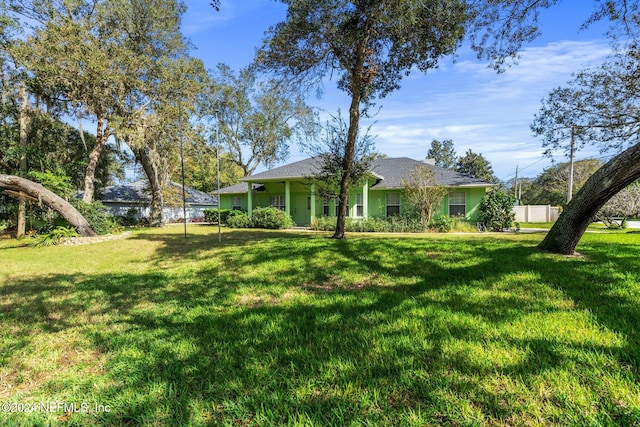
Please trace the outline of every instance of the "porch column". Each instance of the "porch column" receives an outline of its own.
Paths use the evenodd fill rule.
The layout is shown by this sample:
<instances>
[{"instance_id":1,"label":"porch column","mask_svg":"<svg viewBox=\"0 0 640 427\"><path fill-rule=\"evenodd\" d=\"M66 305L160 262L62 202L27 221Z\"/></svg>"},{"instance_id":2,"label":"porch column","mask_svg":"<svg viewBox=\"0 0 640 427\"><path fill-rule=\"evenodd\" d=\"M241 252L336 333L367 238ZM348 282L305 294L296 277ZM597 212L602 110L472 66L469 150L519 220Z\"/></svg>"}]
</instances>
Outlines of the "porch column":
<instances>
[{"instance_id":1,"label":"porch column","mask_svg":"<svg viewBox=\"0 0 640 427\"><path fill-rule=\"evenodd\" d=\"M365 183L364 183L362 191L363 191L363 218L366 219L368 218L368 190L369 188L368 179L365 179Z\"/></svg>"},{"instance_id":2,"label":"porch column","mask_svg":"<svg viewBox=\"0 0 640 427\"><path fill-rule=\"evenodd\" d=\"M285 212L290 215L291 215L291 207L290 186L290 181L285 181Z\"/></svg>"},{"instance_id":3,"label":"porch column","mask_svg":"<svg viewBox=\"0 0 640 427\"><path fill-rule=\"evenodd\" d=\"M316 217L316 210L315 201L316 195L315 190L316 192L316 184L312 183L310 187L310 221L314 221Z\"/></svg>"},{"instance_id":4,"label":"porch column","mask_svg":"<svg viewBox=\"0 0 640 427\"><path fill-rule=\"evenodd\" d=\"M252 210L252 184L253 183L249 182L247 184L248 189L247 192L247 200L248 206L247 204L248 217L251 218Z\"/></svg>"}]
</instances>

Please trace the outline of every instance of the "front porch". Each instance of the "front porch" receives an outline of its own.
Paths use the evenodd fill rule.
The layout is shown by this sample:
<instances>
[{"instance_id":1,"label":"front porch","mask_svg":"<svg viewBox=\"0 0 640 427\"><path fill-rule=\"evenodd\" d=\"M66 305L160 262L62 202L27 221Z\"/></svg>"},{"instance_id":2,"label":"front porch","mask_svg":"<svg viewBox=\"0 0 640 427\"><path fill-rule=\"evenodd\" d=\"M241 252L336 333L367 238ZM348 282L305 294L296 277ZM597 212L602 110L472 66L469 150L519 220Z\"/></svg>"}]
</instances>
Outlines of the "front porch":
<instances>
[{"instance_id":1,"label":"front porch","mask_svg":"<svg viewBox=\"0 0 640 427\"><path fill-rule=\"evenodd\" d=\"M298 226L307 226L319 216L335 216L337 201L333 199L325 200L318 196L316 183L303 180L292 180L281 181L267 181L263 180L257 181L247 180L247 204L246 209L250 217L254 208L270 206L281 209L288 213ZM366 179L364 185L355 187L356 195L350 195L348 210L348 215L353 217L368 218L368 203L369 183Z\"/></svg>"}]
</instances>

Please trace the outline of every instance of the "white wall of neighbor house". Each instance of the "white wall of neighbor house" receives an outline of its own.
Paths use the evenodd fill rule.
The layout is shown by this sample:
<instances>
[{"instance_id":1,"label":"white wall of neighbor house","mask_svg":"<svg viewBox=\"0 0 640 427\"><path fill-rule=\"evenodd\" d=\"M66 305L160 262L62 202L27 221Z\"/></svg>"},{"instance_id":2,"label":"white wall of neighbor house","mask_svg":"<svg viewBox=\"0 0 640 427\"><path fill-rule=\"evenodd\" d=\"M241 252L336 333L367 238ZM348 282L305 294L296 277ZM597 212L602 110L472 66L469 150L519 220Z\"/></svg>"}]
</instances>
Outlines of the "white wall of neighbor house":
<instances>
[{"instance_id":1,"label":"white wall of neighbor house","mask_svg":"<svg viewBox=\"0 0 640 427\"><path fill-rule=\"evenodd\" d=\"M151 213L150 207L130 204L104 203L110 210L113 215L118 216L125 216L129 210L134 207L137 211L136 218L140 219L141 218L149 217ZM200 218L204 217L204 210L206 209L215 208L215 206L193 205L187 205L186 210L187 219ZM177 220L183 218L183 208L181 207L164 207L163 212L164 218L167 220Z\"/></svg>"},{"instance_id":2,"label":"white wall of neighbor house","mask_svg":"<svg viewBox=\"0 0 640 427\"><path fill-rule=\"evenodd\" d=\"M515 222L536 223L554 222L558 219L560 212L560 208L558 207L547 205L525 205L523 206L514 206Z\"/></svg>"}]
</instances>

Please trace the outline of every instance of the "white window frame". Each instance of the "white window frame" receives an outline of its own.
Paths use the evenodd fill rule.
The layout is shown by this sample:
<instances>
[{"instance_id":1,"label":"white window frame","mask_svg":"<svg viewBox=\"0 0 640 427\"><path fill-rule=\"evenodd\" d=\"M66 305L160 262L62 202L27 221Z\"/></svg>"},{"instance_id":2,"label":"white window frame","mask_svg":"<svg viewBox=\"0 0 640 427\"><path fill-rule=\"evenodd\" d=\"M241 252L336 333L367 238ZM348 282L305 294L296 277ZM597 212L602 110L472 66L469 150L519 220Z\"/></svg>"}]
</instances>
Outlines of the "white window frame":
<instances>
[{"instance_id":1,"label":"white window frame","mask_svg":"<svg viewBox=\"0 0 640 427\"><path fill-rule=\"evenodd\" d=\"M394 216L400 216L400 211L401 197L399 192L393 192L389 193L386 193L385 199L386 205L386 210L385 212L387 217ZM389 208L392 207L397 208L397 212L389 216Z\"/></svg>"},{"instance_id":2,"label":"white window frame","mask_svg":"<svg viewBox=\"0 0 640 427\"><path fill-rule=\"evenodd\" d=\"M362 218L364 214L364 198L362 193L357 193L356 196L356 200L354 208L354 213L355 213L354 217L358 218Z\"/></svg>"},{"instance_id":3,"label":"white window frame","mask_svg":"<svg viewBox=\"0 0 640 427\"><path fill-rule=\"evenodd\" d=\"M240 196L233 196L232 201L232 209L235 210L241 210L242 208L242 197Z\"/></svg>"},{"instance_id":4,"label":"white window frame","mask_svg":"<svg viewBox=\"0 0 640 427\"><path fill-rule=\"evenodd\" d=\"M284 211L286 210L286 202L285 195L281 194L276 194L278 195L270 195L269 198L269 206Z\"/></svg>"},{"instance_id":5,"label":"white window frame","mask_svg":"<svg viewBox=\"0 0 640 427\"><path fill-rule=\"evenodd\" d=\"M448 203L448 212L450 217L466 217L466 192L462 191L455 191L450 193L449 192ZM462 205L462 216L459 212L457 213L452 213L452 207L455 210L459 210ZM462 201L462 203L459 202Z\"/></svg>"}]
</instances>

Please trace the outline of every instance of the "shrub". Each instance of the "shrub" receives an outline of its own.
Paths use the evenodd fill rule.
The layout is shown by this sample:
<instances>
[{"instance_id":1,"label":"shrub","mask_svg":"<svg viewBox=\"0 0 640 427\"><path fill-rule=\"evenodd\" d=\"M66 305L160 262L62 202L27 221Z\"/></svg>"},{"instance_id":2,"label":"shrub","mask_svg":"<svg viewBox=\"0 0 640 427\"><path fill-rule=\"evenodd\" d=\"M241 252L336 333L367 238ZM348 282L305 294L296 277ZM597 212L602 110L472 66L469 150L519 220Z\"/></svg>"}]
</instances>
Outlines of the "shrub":
<instances>
[{"instance_id":1,"label":"shrub","mask_svg":"<svg viewBox=\"0 0 640 427\"><path fill-rule=\"evenodd\" d=\"M429 228L436 230L439 232L446 233L450 232L456 224L456 219L446 216L439 215L433 218L429 224Z\"/></svg>"},{"instance_id":2,"label":"shrub","mask_svg":"<svg viewBox=\"0 0 640 427\"><path fill-rule=\"evenodd\" d=\"M394 216L386 218L371 218L363 219L345 218L345 231L350 232L424 232L424 228L419 219L405 216ZM336 218L324 216L317 218L311 223L310 228L319 231L335 231Z\"/></svg>"},{"instance_id":3,"label":"shrub","mask_svg":"<svg viewBox=\"0 0 640 427\"><path fill-rule=\"evenodd\" d=\"M227 225L232 228L249 228L253 226L249 218L247 213L242 212L239 214L235 214L228 217L227 221Z\"/></svg>"},{"instance_id":4,"label":"shrub","mask_svg":"<svg viewBox=\"0 0 640 427\"><path fill-rule=\"evenodd\" d=\"M513 210L515 199L512 195L507 194L500 190L493 190L486 195L482 200L479 207L480 213L479 220L484 223L487 228L493 231L503 231L509 229L515 219L515 214Z\"/></svg>"},{"instance_id":5,"label":"shrub","mask_svg":"<svg viewBox=\"0 0 640 427\"><path fill-rule=\"evenodd\" d=\"M251 219L252 227L256 228L273 229L284 229L293 227L295 224L290 215L279 209L271 207L266 207L264 208L258 208L253 211Z\"/></svg>"},{"instance_id":6,"label":"shrub","mask_svg":"<svg viewBox=\"0 0 640 427\"><path fill-rule=\"evenodd\" d=\"M71 199L70 202L84 217L95 232L100 235L122 231L122 227L114 216L110 214L108 208L99 201L94 201L90 203L86 203L79 199Z\"/></svg>"},{"instance_id":7,"label":"shrub","mask_svg":"<svg viewBox=\"0 0 640 427\"><path fill-rule=\"evenodd\" d=\"M34 246L49 246L58 244L68 238L75 237L79 235L73 227L66 227L58 226L52 230L47 233L38 235L35 239Z\"/></svg>"},{"instance_id":8,"label":"shrub","mask_svg":"<svg viewBox=\"0 0 640 427\"><path fill-rule=\"evenodd\" d=\"M136 217L138 212L137 209L132 207L128 209L125 215L117 217L119 221L120 225L125 226L123 227L128 227L137 225L139 221Z\"/></svg>"},{"instance_id":9,"label":"shrub","mask_svg":"<svg viewBox=\"0 0 640 427\"><path fill-rule=\"evenodd\" d=\"M310 227L312 230L321 231L335 231L336 219L335 217L321 216L323 217L317 217L311 222Z\"/></svg>"},{"instance_id":10,"label":"shrub","mask_svg":"<svg viewBox=\"0 0 640 427\"><path fill-rule=\"evenodd\" d=\"M246 211L239 210L235 209L220 209L220 220L221 224L228 224L228 220L231 216L238 215L245 213L246 215ZM214 223L218 223L218 212L217 208L210 208L204 210L204 218L205 222Z\"/></svg>"}]
</instances>

